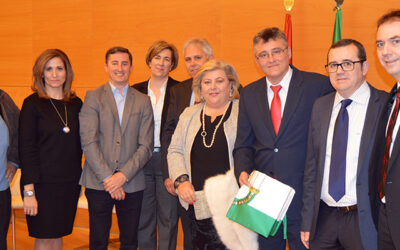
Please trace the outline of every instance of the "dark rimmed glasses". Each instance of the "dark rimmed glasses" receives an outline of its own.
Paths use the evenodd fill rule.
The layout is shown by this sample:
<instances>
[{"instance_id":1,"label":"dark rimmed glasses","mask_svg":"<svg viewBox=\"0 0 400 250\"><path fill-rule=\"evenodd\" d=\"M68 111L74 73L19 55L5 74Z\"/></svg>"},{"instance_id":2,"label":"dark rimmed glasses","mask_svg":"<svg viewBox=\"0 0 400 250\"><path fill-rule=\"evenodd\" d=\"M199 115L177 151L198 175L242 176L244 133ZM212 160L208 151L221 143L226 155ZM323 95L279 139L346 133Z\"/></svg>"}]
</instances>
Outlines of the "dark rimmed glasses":
<instances>
[{"instance_id":1,"label":"dark rimmed glasses","mask_svg":"<svg viewBox=\"0 0 400 250\"><path fill-rule=\"evenodd\" d=\"M366 60L360 60L358 61L347 61L340 63L330 63L326 65L325 66L326 71L329 73L333 73L337 72L339 66L341 67L343 71L350 71L354 70L354 65L357 63L362 63Z\"/></svg>"}]
</instances>

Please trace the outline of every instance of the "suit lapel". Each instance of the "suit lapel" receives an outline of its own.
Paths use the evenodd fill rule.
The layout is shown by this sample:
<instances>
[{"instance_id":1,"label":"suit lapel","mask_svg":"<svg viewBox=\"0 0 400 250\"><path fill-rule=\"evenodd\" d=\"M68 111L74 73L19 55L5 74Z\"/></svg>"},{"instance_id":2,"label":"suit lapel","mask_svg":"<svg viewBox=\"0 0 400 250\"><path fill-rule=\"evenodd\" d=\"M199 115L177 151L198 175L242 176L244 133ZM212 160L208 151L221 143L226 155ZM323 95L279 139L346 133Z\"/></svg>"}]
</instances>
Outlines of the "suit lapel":
<instances>
[{"instance_id":1,"label":"suit lapel","mask_svg":"<svg viewBox=\"0 0 400 250\"><path fill-rule=\"evenodd\" d=\"M136 89L139 91L144 94L148 95L148 81L150 80L145 81L147 82L143 82L143 84L139 84L141 85Z\"/></svg>"},{"instance_id":2,"label":"suit lapel","mask_svg":"<svg viewBox=\"0 0 400 250\"><path fill-rule=\"evenodd\" d=\"M112 90L109 84L111 83L106 83L106 84L104 87L105 94L106 98L106 100L109 104L109 106L114 117L115 121L117 121L118 125L120 124L119 121L119 117L117 108L114 96L112 92ZM120 127L119 125L118 127Z\"/></svg>"},{"instance_id":3,"label":"suit lapel","mask_svg":"<svg viewBox=\"0 0 400 250\"><path fill-rule=\"evenodd\" d=\"M326 153L327 141L329 127L335 98L336 94L336 92L335 92L331 94L325 103L324 107L318 110L320 110L321 114L319 114L320 130L320 140L319 145L321 145L319 153L319 162L321 163L318 167L321 180L322 180L324 172L325 164Z\"/></svg>"},{"instance_id":4,"label":"suit lapel","mask_svg":"<svg viewBox=\"0 0 400 250\"><path fill-rule=\"evenodd\" d=\"M169 107L170 93L171 84L170 82L171 78L169 77L167 82L164 99L163 107L161 117L161 125L160 138L161 138L165 121L166 121L168 108Z\"/></svg>"},{"instance_id":5,"label":"suit lapel","mask_svg":"<svg viewBox=\"0 0 400 250\"><path fill-rule=\"evenodd\" d=\"M261 113L261 117L267 117L264 121L266 127L269 132L273 137L274 139L276 136L275 131L273 127L269 105L268 99L267 88L266 78L264 77L258 81L258 90L255 98L257 103L258 109L259 109Z\"/></svg>"},{"instance_id":6,"label":"suit lapel","mask_svg":"<svg viewBox=\"0 0 400 250\"><path fill-rule=\"evenodd\" d=\"M127 126L129 119L130 115L134 100L134 93L133 88L129 87L128 88L125 101L124 108L121 125L121 130L122 134L123 134Z\"/></svg>"},{"instance_id":7,"label":"suit lapel","mask_svg":"<svg viewBox=\"0 0 400 250\"><path fill-rule=\"evenodd\" d=\"M360 173L363 166L369 166L369 162L365 163L365 159L369 161L369 150L371 142L374 138L374 131L378 120L377 118L379 114L382 107L379 101L379 97L376 90L368 84L370 91L370 98L367 109L363 130L360 145L358 161L357 172L357 178Z\"/></svg>"},{"instance_id":8,"label":"suit lapel","mask_svg":"<svg viewBox=\"0 0 400 250\"><path fill-rule=\"evenodd\" d=\"M282 134L288 125L291 118L298 105L299 100L302 95L303 88L302 87L303 78L299 72L296 68L292 67L293 71L293 75L292 75L287 96L283 114L281 123L278 134L278 137Z\"/></svg>"},{"instance_id":9,"label":"suit lapel","mask_svg":"<svg viewBox=\"0 0 400 250\"><path fill-rule=\"evenodd\" d=\"M400 141L399 143L400 137L400 131L398 131L397 134L394 139L394 144L393 146L391 155L389 159L387 172L389 173L389 172L392 167L394 162L395 162L399 155L397 152L400 152ZM396 94L397 84L397 82L392 89L390 93L390 99L387 106L386 114L387 114L385 118L386 122L385 123L385 135L384 144L386 141L386 131L388 124L390 120L391 111L394 104ZM399 115L397 119L400 119Z\"/></svg>"},{"instance_id":10,"label":"suit lapel","mask_svg":"<svg viewBox=\"0 0 400 250\"><path fill-rule=\"evenodd\" d=\"M184 98L185 98L185 102L184 102L186 106L186 107L191 105L190 104L192 93L192 88L193 78L191 78L187 80L183 83L180 84L184 84L185 90L186 88L185 94L186 94Z\"/></svg>"}]
</instances>

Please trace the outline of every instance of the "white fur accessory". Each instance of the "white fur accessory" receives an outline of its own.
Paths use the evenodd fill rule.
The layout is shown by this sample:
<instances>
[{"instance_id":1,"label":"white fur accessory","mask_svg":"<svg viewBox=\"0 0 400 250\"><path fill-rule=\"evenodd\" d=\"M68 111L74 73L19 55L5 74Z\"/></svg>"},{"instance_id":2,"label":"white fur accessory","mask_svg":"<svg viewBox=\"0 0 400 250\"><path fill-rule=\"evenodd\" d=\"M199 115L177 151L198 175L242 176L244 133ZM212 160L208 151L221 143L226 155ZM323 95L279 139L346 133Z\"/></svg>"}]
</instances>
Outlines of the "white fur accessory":
<instances>
[{"instance_id":1,"label":"white fur accessory","mask_svg":"<svg viewBox=\"0 0 400 250\"><path fill-rule=\"evenodd\" d=\"M228 219L226 215L239 189L239 188L234 175L233 168L226 173L226 174L214 176L209 178L205 181L204 190L206 198L212 217L213 222L220 238L227 248L231 250L259 250L258 241L258 234L246 228L239 224Z\"/></svg>"}]
</instances>

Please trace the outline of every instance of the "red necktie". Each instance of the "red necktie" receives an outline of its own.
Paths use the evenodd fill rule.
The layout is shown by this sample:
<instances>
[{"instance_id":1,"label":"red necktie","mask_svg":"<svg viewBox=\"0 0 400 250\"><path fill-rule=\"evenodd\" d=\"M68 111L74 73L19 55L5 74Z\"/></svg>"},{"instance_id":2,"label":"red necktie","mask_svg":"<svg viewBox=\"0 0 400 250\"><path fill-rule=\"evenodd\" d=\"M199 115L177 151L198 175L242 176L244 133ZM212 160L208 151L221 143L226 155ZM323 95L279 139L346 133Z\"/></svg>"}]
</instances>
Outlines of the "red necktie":
<instances>
[{"instance_id":1,"label":"red necktie","mask_svg":"<svg viewBox=\"0 0 400 250\"><path fill-rule=\"evenodd\" d=\"M271 86L272 91L274 92L274 96L271 103L271 117L273 125L276 135L278 134L279 129L281 122L281 102L279 94L279 90L280 91L282 87L279 85L277 86Z\"/></svg>"},{"instance_id":2,"label":"red necktie","mask_svg":"<svg viewBox=\"0 0 400 250\"><path fill-rule=\"evenodd\" d=\"M393 129L397 119L399 108L400 89L397 89L395 104L389 123L387 131L386 138L385 148L383 160L381 168L381 179L378 188L379 196L381 200L385 195L385 185L388 166L388 162L390 154L390 145L391 145Z\"/></svg>"}]
</instances>

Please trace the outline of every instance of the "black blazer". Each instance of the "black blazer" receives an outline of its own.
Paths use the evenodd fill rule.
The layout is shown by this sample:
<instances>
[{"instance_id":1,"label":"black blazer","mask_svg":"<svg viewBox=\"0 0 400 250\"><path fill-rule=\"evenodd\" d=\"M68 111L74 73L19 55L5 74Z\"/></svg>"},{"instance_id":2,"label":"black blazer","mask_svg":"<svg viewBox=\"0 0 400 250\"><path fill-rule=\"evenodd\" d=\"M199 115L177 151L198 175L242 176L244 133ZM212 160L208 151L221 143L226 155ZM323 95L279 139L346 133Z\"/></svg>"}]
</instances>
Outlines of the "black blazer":
<instances>
[{"instance_id":1,"label":"black blazer","mask_svg":"<svg viewBox=\"0 0 400 250\"><path fill-rule=\"evenodd\" d=\"M235 174L237 179L242 171L249 173L255 169L270 176L274 176L280 181L290 186L297 191L287 213L287 218L290 223L300 224L301 218L303 174L305 164L307 141L308 128L313 104L317 98L333 91L328 78L320 74L300 71L292 66L293 74L290 83L281 124L278 135L275 134L272 122L268 103L266 78L264 77L250 84L242 89L240 98L237 135L235 146L233 153L235 165Z\"/></svg>"},{"instance_id":2,"label":"black blazer","mask_svg":"<svg viewBox=\"0 0 400 250\"><path fill-rule=\"evenodd\" d=\"M396 136L389 161L385 186L386 210L388 219L389 229L396 249L400 249L400 197L399 193L400 189L400 133L398 132ZM382 164L386 139L386 128L394 101L396 94L397 85L396 83L391 91L389 100L386 102L384 112L380 118L376 134L375 145L371 159L369 172L370 182L370 195L372 210L375 226L378 227L378 220L379 210L381 203L378 193L378 187L381 176L381 172L380 174Z\"/></svg>"},{"instance_id":3,"label":"black blazer","mask_svg":"<svg viewBox=\"0 0 400 250\"><path fill-rule=\"evenodd\" d=\"M163 107L161 120L160 139L161 141L163 131L163 127L165 124L167 117L168 107L170 103L170 97L171 87L179 83L179 81L177 81L170 77L168 77L168 78L165 95ZM148 93L148 81L143 82L132 85L132 87L141 92L147 95Z\"/></svg>"},{"instance_id":4,"label":"black blazer","mask_svg":"<svg viewBox=\"0 0 400 250\"><path fill-rule=\"evenodd\" d=\"M164 129L163 129L166 124L167 119L168 107L170 106L171 100L171 91L172 87L178 84L179 82L170 77L168 77L163 107L161 120L160 137L160 143L163 134ZM132 87L141 92L147 95L148 93L148 81L145 81L132 85ZM168 170L167 168L166 175L168 178ZM163 168L163 176L165 176L164 170ZM161 142L161 146L163 147L163 145Z\"/></svg>"},{"instance_id":5,"label":"black blazer","mask_svg":"<svg viewBox=\"0 0 400 250\"><path fill-rule=\"evenodd\" d=\"M170 101L168 109L167 117L165 125L163 127L163 133L161 139L162 164L163 176L164 180L169 177L167 158L168 148L170 144L172 136L179 120L179 117L186 107L190 106L190 101L192 93L192 83L194 79L190 78L171 88L170 97Z\"/></svg>"}]
</instances>

